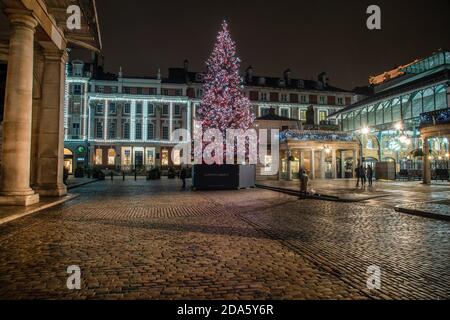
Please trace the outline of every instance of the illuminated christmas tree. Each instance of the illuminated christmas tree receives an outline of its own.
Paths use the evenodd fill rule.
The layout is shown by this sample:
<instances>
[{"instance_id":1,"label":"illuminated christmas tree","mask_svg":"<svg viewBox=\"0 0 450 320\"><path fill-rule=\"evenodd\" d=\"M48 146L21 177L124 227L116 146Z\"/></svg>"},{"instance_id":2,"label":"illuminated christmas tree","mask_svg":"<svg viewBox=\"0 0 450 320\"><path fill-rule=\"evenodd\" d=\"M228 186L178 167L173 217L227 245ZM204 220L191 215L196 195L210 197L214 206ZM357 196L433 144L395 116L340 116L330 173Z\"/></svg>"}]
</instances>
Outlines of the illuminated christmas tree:
<instances>
[{"instance_id":1,"label":"illuminated christmas tree","mask_svg":"<svg viewBox=\"0 0 450 320\"><path fill-rule=\"evenodd\" d=\"M227 129L241 129L246 130L251 127L255 119L251 109L249 100L244 94L242 82L239 73L240 60L236 55L236 46L230 35L228 28L228 24L224 21L222 25L222 29L217 36L217 40L212 53L207 62L207 72L204 76L204 95L199 108L199 113L202 124L203 130L212 129L219 129L225 135Z\"/></svg>"}]
</instances>

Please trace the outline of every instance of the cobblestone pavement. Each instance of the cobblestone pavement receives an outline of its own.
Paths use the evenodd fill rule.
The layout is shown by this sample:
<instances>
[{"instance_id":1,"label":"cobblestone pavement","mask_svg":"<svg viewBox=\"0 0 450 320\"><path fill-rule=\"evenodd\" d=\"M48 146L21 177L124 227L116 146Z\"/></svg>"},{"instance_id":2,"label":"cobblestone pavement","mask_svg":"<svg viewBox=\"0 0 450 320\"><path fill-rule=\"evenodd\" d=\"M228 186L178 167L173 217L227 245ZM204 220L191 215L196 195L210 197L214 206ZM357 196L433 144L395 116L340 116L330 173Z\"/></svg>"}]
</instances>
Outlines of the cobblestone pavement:
<instances>
[{"instance_id":1,"label":"cobblestone pavement","mask_svg":"<svg viewBox=\"0 0 450 320\"><path fill-rule=\"evenodd\" d=\"M58 207L0 226L0 298L93 299L355 299L382 298L450 298L450 223L405 215L386 208L364 207L359 204L336 203L297 199L283 194L257 189L237 191L200 192L180 191L176 185L178 181L115 181L91 183L76 190L80 197ZM382 288L378 292L366 289L367 267L378 264L382 271ZM66 289L67 269L69 265L79 265L82 273L82 289L77 291Z\"/></svg>"}]
</instances>

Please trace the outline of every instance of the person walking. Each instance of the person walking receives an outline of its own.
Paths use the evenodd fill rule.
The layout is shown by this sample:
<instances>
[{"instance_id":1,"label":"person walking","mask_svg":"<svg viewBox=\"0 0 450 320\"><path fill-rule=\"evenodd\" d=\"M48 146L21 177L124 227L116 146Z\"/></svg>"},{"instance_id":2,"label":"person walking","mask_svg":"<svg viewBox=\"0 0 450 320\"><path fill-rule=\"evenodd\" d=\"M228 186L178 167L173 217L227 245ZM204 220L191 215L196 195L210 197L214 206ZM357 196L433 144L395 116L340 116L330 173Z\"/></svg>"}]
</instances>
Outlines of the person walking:
<instances>
[{"instance_id":1,"label":"person walking","mask_svg":"<svg viewBox=\"0 0 450 320\"><path fill-rule=\"evenodd\" d=\"M361 166L358 165L355 170L355 173L357 180L356 188L359 188L360 179L362 183L361 174L361 169L360 171Z\"/></svg>"},{"instance_id":2,"label":"person walking","mask_svg":"<svg viewBox=\"0 0 450 320\"><path fill-rule=\"evenodd\" d=\"M309 178L305 170L302 170L300 174L300 192L301 194L305 195L307 194Z\"/></svg>"},{"instance_id":3,"label":"person walking","mask_svg":"<svg viewBox=\"0 0 450 320\"><path fill-rule=\"evenodd\" d=\"M367 170L367 175L368 179L369 187L372 187L373 185L373 169L371 165L368 165Z\"/></svg>"},{"instance_id":4,"label":"person walking","mask_svg":"<svg viewBox=\"0 0 450 320\"><path fill-rule=\"evenodd\" d=\"M186 180L187 172L185 167L183 166L180 172L180 179L181 179L183 183L182 188L185 189L186 187Z\"/></svg>"},{"instance_id":5,"label":"person walking","mask_svg":"<svg viewBox=\"0 0 450 320\"><path fill-rule=\"evenodd\" d=\"M361 178L362 188L365 189L366 181L367 181L366 170L362 164L360 167L360 174Z\"/></svg>"}]
</instances>

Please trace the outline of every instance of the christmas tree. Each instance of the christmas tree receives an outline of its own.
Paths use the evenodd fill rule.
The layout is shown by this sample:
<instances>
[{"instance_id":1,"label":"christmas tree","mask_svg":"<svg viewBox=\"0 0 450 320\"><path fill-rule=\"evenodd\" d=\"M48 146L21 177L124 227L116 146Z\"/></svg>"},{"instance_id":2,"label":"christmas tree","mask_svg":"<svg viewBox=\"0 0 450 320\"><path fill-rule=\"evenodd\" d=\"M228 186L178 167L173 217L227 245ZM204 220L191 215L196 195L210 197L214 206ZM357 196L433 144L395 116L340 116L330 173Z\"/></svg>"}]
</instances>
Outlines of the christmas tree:
<instances>
[{"instance_id":1,"label":"christmas tree","mask_svg":"<svg viewBox=\"0 0 450 320\"><path fill-rule=\"evenodd\" d=\"M227 129L240 129L247 130L252 126L255 118L251 110L249 99L244 94L243 87L239 73L240 60L236 55L236 45L232 39L227 24L225 20L222 25L222 29L217 36L217 40L212 53L207 62L207 72L204 76L204 95L200 105L199 112L203 130L214 129L219 129L225 135Z\"/></svg>"}]
</instances>

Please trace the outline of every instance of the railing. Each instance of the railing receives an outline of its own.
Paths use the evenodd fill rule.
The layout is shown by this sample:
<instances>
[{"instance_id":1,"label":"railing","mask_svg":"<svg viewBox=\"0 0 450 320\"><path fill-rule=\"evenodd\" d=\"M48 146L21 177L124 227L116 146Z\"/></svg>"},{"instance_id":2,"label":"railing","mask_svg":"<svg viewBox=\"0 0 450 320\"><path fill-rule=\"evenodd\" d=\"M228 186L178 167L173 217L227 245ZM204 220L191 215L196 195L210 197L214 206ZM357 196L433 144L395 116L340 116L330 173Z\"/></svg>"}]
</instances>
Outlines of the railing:
<instances>
[{"instance_id":1,"label":"railing","mask_svg":"<svg viewBox=\"0 0 450 320\"><path fill-rule=\"evenodd\" d=\"M439 110L431 112L421 114L420 119L420 126L421 128L433 126L443 124L450 124L450 108L446 108L448 109Z\"/></svg>"}]
</instances>

